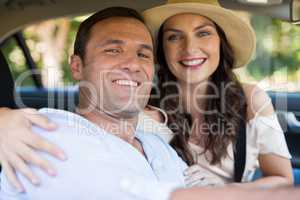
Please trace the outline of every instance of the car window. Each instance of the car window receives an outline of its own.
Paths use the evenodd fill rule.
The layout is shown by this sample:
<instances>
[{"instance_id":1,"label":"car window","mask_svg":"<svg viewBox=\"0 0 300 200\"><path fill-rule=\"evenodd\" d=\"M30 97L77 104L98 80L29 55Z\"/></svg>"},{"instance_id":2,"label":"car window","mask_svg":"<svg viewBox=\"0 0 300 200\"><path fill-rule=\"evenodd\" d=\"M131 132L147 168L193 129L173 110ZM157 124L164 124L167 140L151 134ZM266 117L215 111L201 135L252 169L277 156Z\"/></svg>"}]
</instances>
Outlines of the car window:
<instances>
[{"instance_id":1,"label":"car window","mask_svg":"<svg viewBox=\"0 0 300 200\"><path fill-rule=\"evenodd\" d=\"M69 58L73 51L73 46L76 32L79 26L80 22L84 20L87 16L81 16L69 18L63 18L48 20L29 26L22 30L22 34L29 49L32 58L35 64L37 69L36 71L41 74L42 83L45 88L58 88L71 85L74 85L69 68ZM4 53L6 58L9 63L15 81L22 78L19 77L26 77L26 80L16 86L35 86L30 73L24 54L18 45L14 37L10 37L1 47L1 49Z\"/></svg>"},{"instance_id":2,"label":"car window","mask_svg":"<svg viewBox=\"0 0 300 200\"><path fill-rule=\"evenodd\" d=\"M270 18L272 17L252 15L251 18L251 22L254 28L257 38L257 48L253 60L245 67L235 70L241 81L247 83L256 84L265 90L269 91L300 92L300 26L278 20Z\"/></svg>"},{"instance_id":3,"label":"car window","mask_svg":"<svg viewBox=\"0 0 300 200\"><path fill-rule=\"evenodd\" d=\"M249 18L257 36L257 49L252 61L245 67L234 70L241 81L244 83L256 84L265 90L269 91L300 92L300 27L287 22L280 21L267 16L250 15L246 13L247 17ZM69 58L73 51L73 46L75 35L79 25L87 16L79 16L71 18L64 18L49 20L32 25L23 30L23 34L32 56L41 74L43 85L47 88L57 88L72 85L74 85L69 68ZM2 48L8 60L15 79L27 70L26 62L21 50L16 44L13 38L6 41ZM32 77L28 77L22 85L27 86L33 85Z\"/></svg>"},{"instance_id":4,"label":"car window","mask_svg":"<svg viewBox=\"0 0 300 200\"><path fill-rule=\"evenodd\" d=\"M1 45L1 50L10 68L10 70L14 79L15 80L22 79L22 81L20 81L20 86L35 86L34 82L32 78L28 72L28 65L27 65L25 56L21 48L17 45L17 40L13 37L8 39Z\"/></svg>"},{"instance_id":5,"label":"car window","mask_svg":"<svg viewBox=\"0 0 300 200\"><path fill-rule=\"evenodd\" d=\"M36 24L30 26L23 30L24 36L27 44L30 50L32 56L41 74L43 86L46 88L56 88L64 86L73 84L69 68L69 58L72 53L73 49L72 49L74 41L76 31L82 18L61 18L46 21Z\"/></svg>"}]
</instances>

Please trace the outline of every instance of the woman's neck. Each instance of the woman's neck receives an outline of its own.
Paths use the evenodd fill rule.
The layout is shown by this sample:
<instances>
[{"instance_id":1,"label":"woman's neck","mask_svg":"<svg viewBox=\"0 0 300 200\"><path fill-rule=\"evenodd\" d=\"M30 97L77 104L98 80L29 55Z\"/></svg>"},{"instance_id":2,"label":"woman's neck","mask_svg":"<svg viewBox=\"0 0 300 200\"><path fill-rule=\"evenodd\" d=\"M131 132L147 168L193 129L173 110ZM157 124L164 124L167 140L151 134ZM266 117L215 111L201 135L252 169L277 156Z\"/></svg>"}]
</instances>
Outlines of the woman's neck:
<instances>
[{"instance_id":1,"label":"woman's neck","mask_svg":"<svg viewBox=\"0 0 300 200\"><path fill-rule=\"evenodd\" d=\"M200 114L201 117L204 111L205 105L206 94L208 83L208 81L204 81L199 83L194 84L183 82L179 82L179 86L181 91L181 94L183 106L186 112L192 115L192 119L198 118Z\"/></svg>"},{"instance_id":2,"label":"woman's neck","mask_svg":"<svg viewBox=\"0 0 300 200\"><path fill-rule=\"evenodd\" d=\"M183 104L185 111L191 115L192 124L191 125L191 133L189 141L197 145L203 146L204 144L203 145L204 140L200 140L202 137L201 125L204 123L204 119L205 105L206 93L208 85L208 81L203 81L203 82L195 84L190 84L185 82L183 83L179 83L181 91L181 95Z\"/></svg>"}]
</instances>

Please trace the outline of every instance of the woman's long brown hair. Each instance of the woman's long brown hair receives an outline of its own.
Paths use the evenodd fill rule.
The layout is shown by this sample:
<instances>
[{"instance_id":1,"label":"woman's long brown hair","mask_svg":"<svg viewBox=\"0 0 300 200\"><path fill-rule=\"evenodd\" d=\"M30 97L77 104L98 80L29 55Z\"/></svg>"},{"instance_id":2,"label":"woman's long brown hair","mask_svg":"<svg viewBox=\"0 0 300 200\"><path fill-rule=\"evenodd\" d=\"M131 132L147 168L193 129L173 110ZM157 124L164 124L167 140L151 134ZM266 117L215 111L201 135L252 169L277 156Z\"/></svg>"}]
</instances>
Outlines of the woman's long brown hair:
<instances>
[{"instance_id":1,"label":"woman's long brown hair","mask_svg":"<svg viewBox=\"0 0 300 200\"><path fill-rule=\"evenodd\" d=\"M218 98L210 99L205 99L205 111L216 111L211 113L204 112L203 120L210 127L215 127L210 129L205 133L205 137L201 137L201 140L204 139L204 149L203 153L210 152L212 157L209 161L211 165L219 164L223 158L228 155L227 148L230 143L235 144L239 128L241 123L244 123L243 119L246 119L246 110L247 106L244 92L241 85L232 70L234 61L234 55L231 47L227 40L224 32L217 24L216 27L221 42L220 51L220 63L216 70L209 79L216 87L219 93L221 95L224 91L224 87L227 87L222 100L222 96L218 94ZM158 86L159 92L155 92L159 95L159 102L155 99L150 99L150 104L160 107L165 110L168 116L168 126L175 134L170 143L172 147L176 150L180 157L189 165L195 164L196 162L193 158L188 142L191 134L192 120L190 115L184 111L181 99L181 95L177 87L168 83L173 83L177 82L176 78L169 69L165 57L163 47L163 24L159 31L157 41L157 49L156 54L159 67L158 70ZM209 95L214 95L216 91L210 87L207 87L206 94ZM212 126L216 123L224 128ZM174 98L168 98L171 94Z\"/></svg>"}]
</instances>

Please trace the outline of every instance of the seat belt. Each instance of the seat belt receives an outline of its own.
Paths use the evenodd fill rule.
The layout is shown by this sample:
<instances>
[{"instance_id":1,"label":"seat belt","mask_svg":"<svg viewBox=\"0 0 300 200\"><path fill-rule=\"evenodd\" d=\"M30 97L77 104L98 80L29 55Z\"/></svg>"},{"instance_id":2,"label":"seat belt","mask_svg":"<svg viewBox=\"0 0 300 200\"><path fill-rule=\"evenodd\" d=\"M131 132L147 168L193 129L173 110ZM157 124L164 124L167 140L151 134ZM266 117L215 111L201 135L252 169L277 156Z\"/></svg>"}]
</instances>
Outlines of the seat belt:
<instances>
[{"instance_id":1,"label":"seat belt","mask_svg":"<svg viewBox=\"0 0 300 200\"><path fill-rule=\"evenodd\" d=\"M244 172L246 163L246 123L245 121L241 119L240 122L239 132L238 132L236 144L234 151L234 181L237 182L241 182L243 177Z\"/></svg>"}]
</instances>

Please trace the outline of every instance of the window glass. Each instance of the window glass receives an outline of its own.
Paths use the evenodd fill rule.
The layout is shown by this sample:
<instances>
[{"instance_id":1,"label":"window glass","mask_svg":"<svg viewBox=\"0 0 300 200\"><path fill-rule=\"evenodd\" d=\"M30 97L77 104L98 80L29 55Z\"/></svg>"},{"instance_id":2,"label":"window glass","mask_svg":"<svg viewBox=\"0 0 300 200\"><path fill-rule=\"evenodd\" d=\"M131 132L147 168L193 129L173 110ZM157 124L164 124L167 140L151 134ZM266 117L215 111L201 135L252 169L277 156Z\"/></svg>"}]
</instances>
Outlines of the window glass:
<instances>
[{"instance_id":1,"label":"window glass","mask_svg":"<svg viewBox=\"0 0 300 200\"><path fill-rule=\"evenodd\" d=\"M26 42L31 52L33 58L41 72L42 80L44 87L49 88L56 88L60 87L74 84L71 75L69 68L69 58L73 51L73 45L76 32L81 21L82 21L82 17L77 17L75 18L64 18L54 19L46 21L27 27L24 31L24 35L26 39Z\"/></svg>"},{"instance_id":2,"label":"window glass","mask_svg":"<svg viewBox=\"0 0 300 200\"><path fill-rule=\"evenodd\" d=\"M274 91L300 92L300 28L299 26L277 20L264 16L255 16L257 15L251 17L251 22L254 28L257 38L257 48L253 59L248 66L235 70L236 73L242 82L256 84L265 90Z\"/></svg>"},{"instance_id":3,"label":"window glass","mask_svg":"<svg viewBox=\"0 0 300 200\"><path fill-rule=\"evenodd\" d=\"M257 49L252 61L245 67L234 70L241 81L245 83L256 84L266 90L278 91L299 92L300 88L300 27L289 23L276 20L266 16L249 15L244 13L248 19L250 19L255 31L257 38ZM45 87L54 88L65 86L74 85L69 68L69 58L73 51L73 46L76 33L79 25L87 16L78 16L80 17L54 19L35 24L24 29L24 37L38 68L41 72L43 83ZM25 59L20 48L18 48L15 41L12 39L6 42L4 46L4 53L10 63L15 78L26 70L26 66ZM33 85L32 79L27 79L23 85Z\"/></svg>"},{"instance_id":4,"label":"window glass","mask_svg":"<svg viewBox=\"0 0 300 200\"><path fill-rule=\"evenodd\" d=\"M22 50L17 44L16 40L13 38L11 38L7 40L1 45L1 50L8 63L10 70L15 81L17 81L20 83L19 86L31 86L29 87L35 86L35 85L28 69L28 68L24 54Z\"/></svg>"}]
</instances>

